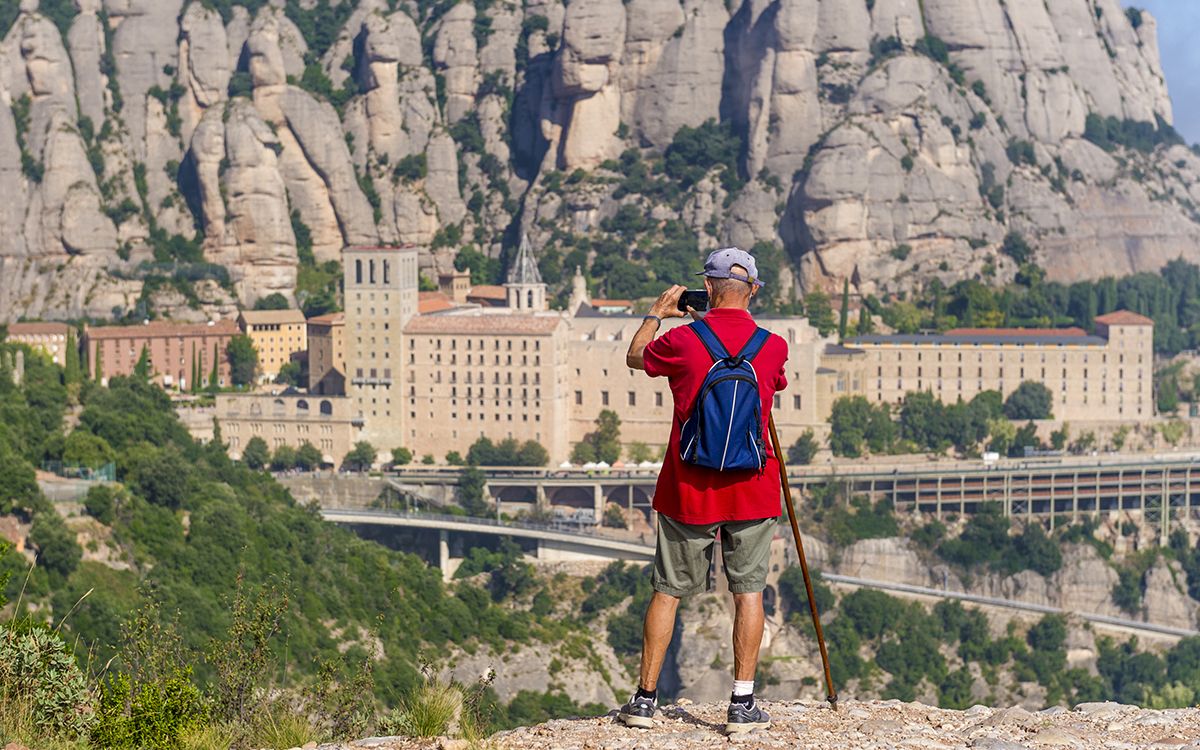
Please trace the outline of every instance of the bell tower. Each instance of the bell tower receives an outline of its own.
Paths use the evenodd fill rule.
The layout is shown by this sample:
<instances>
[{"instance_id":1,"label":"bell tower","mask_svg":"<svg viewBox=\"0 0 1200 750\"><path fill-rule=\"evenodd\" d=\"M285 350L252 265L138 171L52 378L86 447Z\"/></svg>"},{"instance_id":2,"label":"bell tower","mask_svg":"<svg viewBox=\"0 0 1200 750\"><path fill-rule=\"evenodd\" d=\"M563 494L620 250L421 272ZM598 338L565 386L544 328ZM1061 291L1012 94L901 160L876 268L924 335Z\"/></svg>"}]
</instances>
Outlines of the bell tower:
<instances>
[{"instance_id":1,"label":"bell tower","mask_svg":"<svg viewBox=\"0 0 1200 750\"><path fill-rule=\"evenodd\" d=\"M546 285L541 278L533 252L528 241L527 236L523 235L517 255L510 267L504 287L506 291L507 306L512 309L528 312L542 311L548 309Z\"/></svg>"}]
</instances>

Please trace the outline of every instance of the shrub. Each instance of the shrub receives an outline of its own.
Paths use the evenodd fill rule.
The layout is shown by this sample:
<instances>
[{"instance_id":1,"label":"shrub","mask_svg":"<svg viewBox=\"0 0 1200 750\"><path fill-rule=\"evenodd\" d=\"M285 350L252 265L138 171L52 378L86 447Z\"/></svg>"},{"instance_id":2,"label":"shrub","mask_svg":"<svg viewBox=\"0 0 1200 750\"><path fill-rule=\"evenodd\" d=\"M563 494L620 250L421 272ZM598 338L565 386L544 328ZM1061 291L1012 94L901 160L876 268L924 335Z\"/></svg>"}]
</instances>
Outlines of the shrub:
<instances>
[{"instance_id":1,"label":"shrub","mask_svg":"<svg viewBox=\"0 0 1200 750\"><path fill-rule=\"evenodd\" d=\"M399 447L391 450L392 458L392 464L397 466L402 465L406 465L412 462L413 458L413 453L409 448Z\"/></svg>"},{"instance_id":2,"label":"shrub","mask_svg":"<svg viewBox=\"0 0 1200 750\"><path fill-rule=\"evenodd\" d=\"M53 510L39 512L35 517L28 538L30 543L37 548L39 565L50 572L65 579L77 568L82 558L82 550L76 541L75 534L67 528L60 516Z\"/></svg>"},{"instance_id":3,"label":"shrub","mask_svg":"<svg viewBox=\"0 0 1200 750\"><path fill-rule=\"evenodd\" d=\"M1016 231L1011 231L1006 235L1001 248L1001 252L1013 259L1017 264L1023 264L1027 262L1031 259L1033 251L1024 238L1023 235Z\"/></svg>"},{"instance_id":4,"label":"shrub","mask_svg":"<svg viewBox=\"0 0 1200 750\"><path fill-rule=\"evenodd\" d=\"M97 485L89 488L84 503L86 512L94 518L106 525L111 525L115 517L115 493L111 488L105 485Z\"/></svg>"},{"instance_id":5,"label":"shrub","mask_svg":"<svg viewBox=\"0 0 1200 750\"><path fill-rule=\"evenodd\" d=\"M195 730L204 723L207 712L203 698L199 690L191 681L190 669L183 669L163 681L135 682L127 674L117 674L109 677L101 685L97 722L91 737L95 745L116 750L132 750L144 748L177 748L183 736Z\"/></svg>"},{"instance_id":6,"label":"shrub","mask_svg":"<svg viewBox=\"0 0 1200 750\"><path fill-rule=\"evenodd\" d=\"M34 731L42 736L63 735L69 738L86 736L95 718L89 698L85 677L61 638L57 634L35 627L19 632L7 626L0 634L0 712L11 718L27 715Z\"/></svg>"},{"instance_id":7,"label":"shrub","mask_svg":"<svg viewBox=\"0 0 1200 750\"><path fill-rule=\"evenodd\" d=\"M261 437L255 436L248 441L245 449L242 454L242 460L248 468L255 470L259 470L266 466L270 459L270 454L269 449L265 441Z\"/></svg>"}]
</instances>

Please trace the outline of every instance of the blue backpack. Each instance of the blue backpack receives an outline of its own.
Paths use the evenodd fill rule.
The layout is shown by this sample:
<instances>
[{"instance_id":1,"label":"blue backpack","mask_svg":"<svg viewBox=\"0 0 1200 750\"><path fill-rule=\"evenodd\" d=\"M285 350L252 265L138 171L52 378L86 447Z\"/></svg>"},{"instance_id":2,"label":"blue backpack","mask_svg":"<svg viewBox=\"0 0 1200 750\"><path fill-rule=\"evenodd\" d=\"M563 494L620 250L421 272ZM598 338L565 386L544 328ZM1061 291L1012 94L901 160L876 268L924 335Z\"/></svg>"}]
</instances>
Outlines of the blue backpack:
<instances>
[{"instance_id":1,"label":"blue backpack","mask_svg":"<svg viewBox=\"0 0 1200 750\"><path fill-rule=\"evenodd\" d=\"M711 328L702 321L695 321L689 326L706 348L714 362L701 385L690 418L682 425L680 443L682 460L695 465L720 470L764 470L767 455L764 442L761 403L756 373L751 364L771 334L759 327L738 354L731 357Z\"/></svg>"}]
</instances>

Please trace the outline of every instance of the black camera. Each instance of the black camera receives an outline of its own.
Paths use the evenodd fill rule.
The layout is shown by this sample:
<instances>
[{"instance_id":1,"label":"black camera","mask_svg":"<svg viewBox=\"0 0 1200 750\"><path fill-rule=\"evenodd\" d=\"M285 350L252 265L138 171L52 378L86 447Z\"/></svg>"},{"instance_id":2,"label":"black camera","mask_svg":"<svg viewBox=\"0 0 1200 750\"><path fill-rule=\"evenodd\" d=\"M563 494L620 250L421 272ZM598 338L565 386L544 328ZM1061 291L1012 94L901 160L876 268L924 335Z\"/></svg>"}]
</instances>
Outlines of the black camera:
<instances>
[{"instance_id":1,"label":"black camera","mask_svg":"<svg viewBox=\"0 0 1200 750\"><path fill-rule=\"evenodd\" d=\"M702 289L700 290L686 290L680 297L678 303L678 310L682 312L687 312L689 307L697 311L704 311L708 309L709 297L707 290Z\"/></svg>"}]
</instances>

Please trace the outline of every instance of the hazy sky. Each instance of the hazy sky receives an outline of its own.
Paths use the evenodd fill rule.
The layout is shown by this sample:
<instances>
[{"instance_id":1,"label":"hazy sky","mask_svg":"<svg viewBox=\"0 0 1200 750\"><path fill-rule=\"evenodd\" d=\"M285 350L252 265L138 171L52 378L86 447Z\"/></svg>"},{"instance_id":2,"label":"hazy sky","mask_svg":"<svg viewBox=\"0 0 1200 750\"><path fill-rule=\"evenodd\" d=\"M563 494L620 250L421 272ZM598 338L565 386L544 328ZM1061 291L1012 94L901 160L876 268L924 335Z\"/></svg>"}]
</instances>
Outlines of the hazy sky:
<instances>
[{"instance_id":1,"label":"hazy sky","mask_svg":"<svg viewBox=\"0 0 1200 750\"><path fill-rule=\"evenodd\" d=\"M1200 31L1200 0L1122 0L1125 6L1135 6L1151 11L1158 21L1158 34L1161 57L1173 106L1174 122L1177 129L1189 143L1200 142L1200 44L1196 43Z\"/></svg>"}]
</instances>

